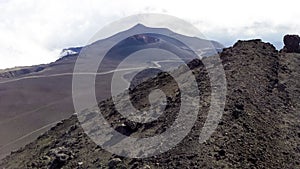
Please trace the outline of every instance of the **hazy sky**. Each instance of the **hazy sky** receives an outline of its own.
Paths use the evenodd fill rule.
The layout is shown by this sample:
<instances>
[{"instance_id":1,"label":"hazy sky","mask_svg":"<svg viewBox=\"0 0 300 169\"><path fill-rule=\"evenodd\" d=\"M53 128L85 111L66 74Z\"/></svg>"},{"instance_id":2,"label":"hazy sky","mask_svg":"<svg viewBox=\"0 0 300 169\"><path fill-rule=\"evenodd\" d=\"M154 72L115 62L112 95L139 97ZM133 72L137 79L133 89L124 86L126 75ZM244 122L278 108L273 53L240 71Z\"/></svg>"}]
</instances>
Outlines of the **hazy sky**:
<instances>
[{"instance_id":1,"label":"hazy sky","mask_svg":"<svg viewBox=\"0 0 300 169\"><path fill-rule=\"evenodd\" d=\"M289 33L300 34L300 13L298 0L272 1L253 0L249 1L233 0L209 0L205 1L195 0L194 1L188 0L0 0L0 69L11 67L47 63L56 60L61 50L68 47L85 45L90 38L100 29L105 25L111 22L133 14L148 13L157 13L168 14L185 20L196 26L207 38L219 41L227 46L232 44L238 39L244 39L261 38L266 41L274 43L280 48L283 35Z\"/></svg>"}]
</instances>

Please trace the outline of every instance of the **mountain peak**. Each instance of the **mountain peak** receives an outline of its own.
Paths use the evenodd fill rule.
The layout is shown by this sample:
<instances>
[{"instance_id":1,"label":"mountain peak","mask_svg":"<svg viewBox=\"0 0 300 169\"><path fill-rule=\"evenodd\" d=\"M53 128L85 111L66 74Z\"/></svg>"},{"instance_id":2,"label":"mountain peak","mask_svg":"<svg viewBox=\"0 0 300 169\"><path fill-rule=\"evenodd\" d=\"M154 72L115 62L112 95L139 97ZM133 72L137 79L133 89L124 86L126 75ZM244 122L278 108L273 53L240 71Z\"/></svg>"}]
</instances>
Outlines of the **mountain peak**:
<instances>
[{"instance_id":1,"label":"mountain peak","mask_svg":"<svg viewBox=\"0 0 300 169\"><path fill-rule=\"evenodd\" d=\"M137 24L131 28L146 28L146 26L140 23Z\"/></svg>"}]
</instances>

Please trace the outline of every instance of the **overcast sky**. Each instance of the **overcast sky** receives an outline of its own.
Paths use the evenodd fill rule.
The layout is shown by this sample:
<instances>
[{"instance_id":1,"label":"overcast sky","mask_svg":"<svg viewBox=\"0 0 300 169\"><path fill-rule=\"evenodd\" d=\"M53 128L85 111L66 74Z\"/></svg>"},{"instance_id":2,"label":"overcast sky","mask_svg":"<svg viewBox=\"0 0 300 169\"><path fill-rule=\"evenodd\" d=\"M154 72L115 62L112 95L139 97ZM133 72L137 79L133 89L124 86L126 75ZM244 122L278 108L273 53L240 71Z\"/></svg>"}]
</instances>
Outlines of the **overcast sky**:
<instances>
[{"instance_id":1,"label":"overcast sky","mask_svg":"<svg viewBox=\"0 0 300 169\"><path fill-rule=\"evenodd\" d=\"M68 47L85 45L90 38L100 29L107 24L127 16L143 13L157 13L168 14L185 20L193 24L201 31L203 35L210 39L216 40L227 46L231 45L238 39L246 39L261 38L265 41L271 42L280 47L283 35L288 33L291 34L300 34L300 15L299 4L296 0L274 1L250 0L252 1L230 0L209 0L205 1L195 0L193 1L187 0L81 0L0 0L0 69L4 68L37 64L46 63L56 60L61 50Z\"/></svg>"}]
</instances>

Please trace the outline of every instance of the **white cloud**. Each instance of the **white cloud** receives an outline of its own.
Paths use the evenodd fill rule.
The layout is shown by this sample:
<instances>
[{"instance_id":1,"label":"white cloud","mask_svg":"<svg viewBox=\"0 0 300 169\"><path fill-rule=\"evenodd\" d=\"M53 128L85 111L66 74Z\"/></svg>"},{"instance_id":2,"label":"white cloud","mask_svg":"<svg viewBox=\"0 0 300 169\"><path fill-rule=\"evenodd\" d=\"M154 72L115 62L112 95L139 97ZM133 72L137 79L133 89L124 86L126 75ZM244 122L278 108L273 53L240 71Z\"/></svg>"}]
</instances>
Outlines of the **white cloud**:
<instances>
[{"instance_id":1,"label":"white cloud","mask_svg":"<svg viewBox=\"0 0 300 169\"><path fill-rule=\"evenodd\" d=\"M232 44L236 39L243 38L254 38L259 37L269 41L281 41L282 35L286 33L300 33L300 23L298 19L300 16L299 6L296 0L288 0L279 2L254 0L250 1L237 1L233 0L221 1L212 0L208 1L190 0L181 1L177 2L173 0L96 0L85 1L77 0L12 0L8 1L4 0L0 0L0 61L0 68L4 68L16 66L38 64L53 61L58 57L58 54L62 48L84 45L92 36L96 32L105 25L120 18L134 14L151 12L164 13L184 19L194 24L206 37L221 41L227 45Z\"/></svg>"}]
</instances>

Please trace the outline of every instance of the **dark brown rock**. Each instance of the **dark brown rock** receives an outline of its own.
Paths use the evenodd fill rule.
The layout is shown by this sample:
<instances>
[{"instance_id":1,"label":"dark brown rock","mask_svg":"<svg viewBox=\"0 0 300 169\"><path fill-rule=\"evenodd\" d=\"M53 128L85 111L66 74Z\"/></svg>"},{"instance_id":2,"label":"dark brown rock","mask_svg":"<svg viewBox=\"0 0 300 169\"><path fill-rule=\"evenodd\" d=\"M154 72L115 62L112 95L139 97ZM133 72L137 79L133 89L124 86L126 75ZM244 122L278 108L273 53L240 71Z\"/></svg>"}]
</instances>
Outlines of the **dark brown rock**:
<instances>
[{"instance_id":1,"label":"dark brown rock","mask_svg":"<svg viewBox=\"0 0 300 169\"><path fill-rule=\"evenodd\" d=\"M300 41L300 37L297 35L285 35L283 41L284 41L284 45L285 45L282 51L288 53L300 53L300 47L299 45Z\"/></svg>"}]
</instances>

